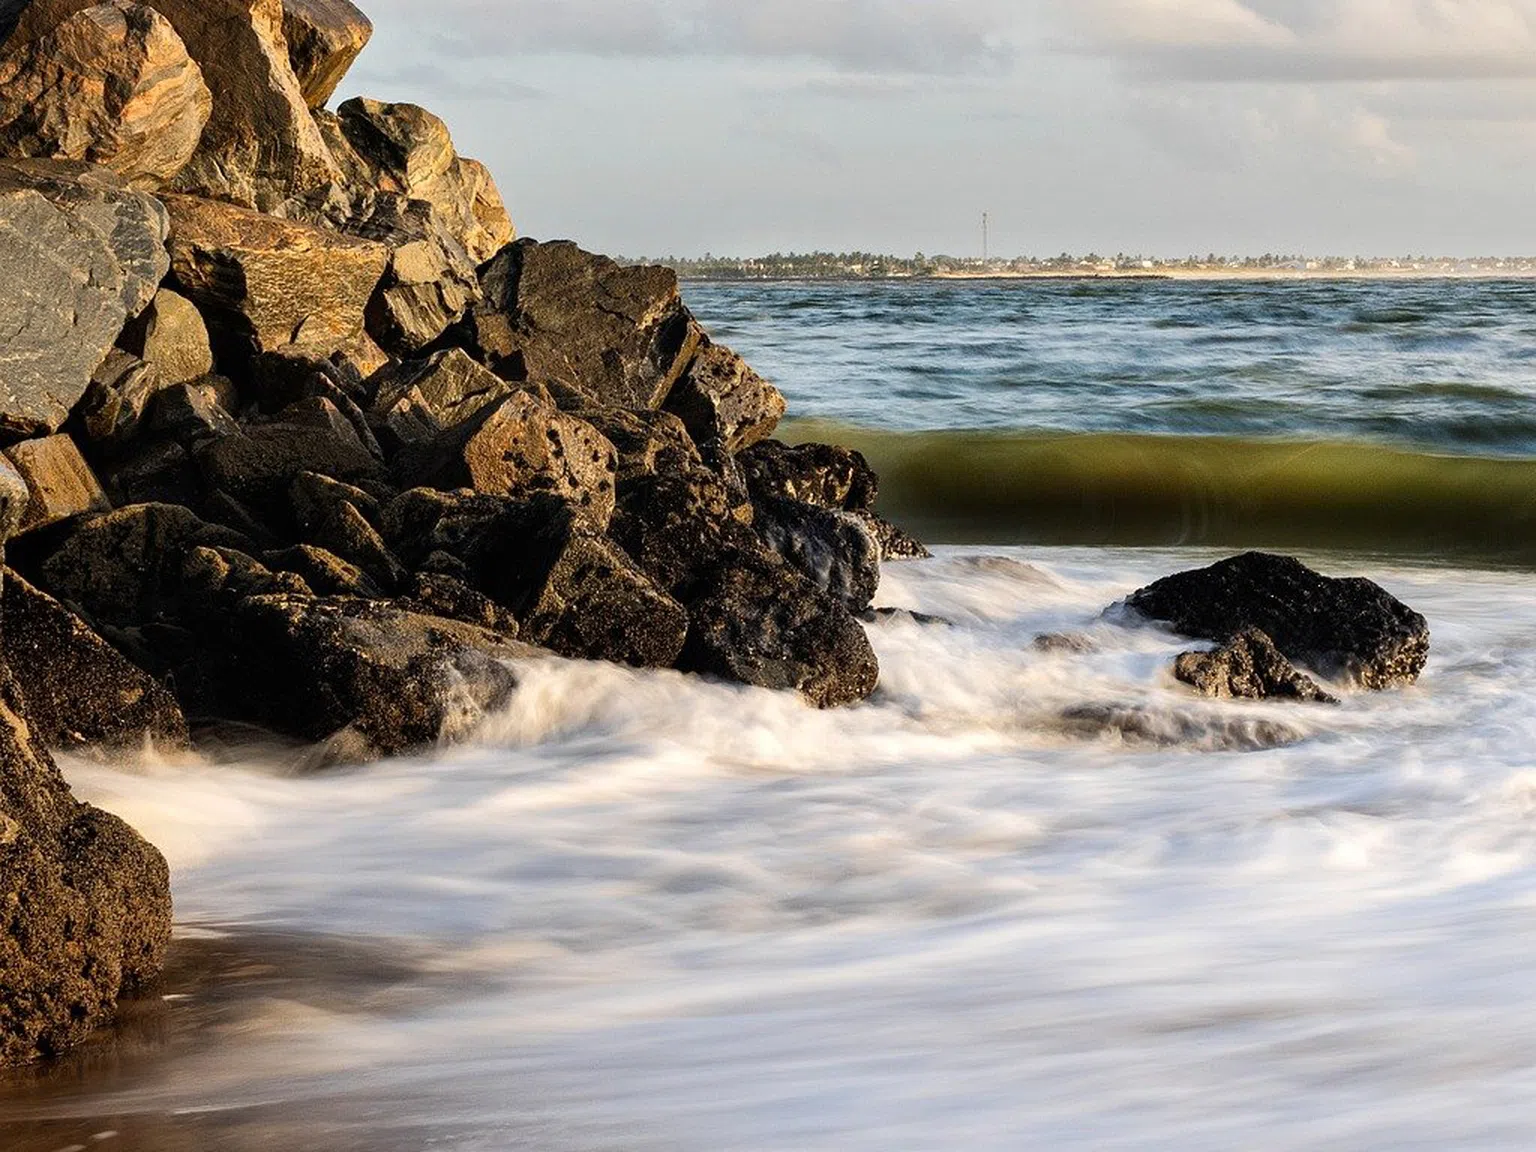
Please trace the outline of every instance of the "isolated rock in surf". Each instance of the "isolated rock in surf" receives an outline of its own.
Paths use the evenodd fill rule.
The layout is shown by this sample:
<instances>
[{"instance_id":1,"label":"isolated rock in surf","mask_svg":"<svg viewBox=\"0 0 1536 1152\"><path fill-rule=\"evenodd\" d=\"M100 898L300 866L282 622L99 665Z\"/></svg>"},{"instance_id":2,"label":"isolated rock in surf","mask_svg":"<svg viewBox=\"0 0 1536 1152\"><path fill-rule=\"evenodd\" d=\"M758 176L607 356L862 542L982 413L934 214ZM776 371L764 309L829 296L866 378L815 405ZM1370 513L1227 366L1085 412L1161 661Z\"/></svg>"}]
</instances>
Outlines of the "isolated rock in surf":
<instances>
[{"instance_id":1,"label":"isolated rock in surf","mask_svg":"<svg viewBox=\"0 0 1536 1152\"><path fill-rule=\"evenodd\" d=\"M1247 629L1219 648L1210 652L1186 653L1178 657L1174 669L1176 678L1210 697L1222 699L1280 699L1333 704L1340 702L1312 679L1299 671L1279 652L1270 638L1259 629Z\"/></svg>"},{"instance_id":2,"label":"isolated rock in surf","mask_svg":"<svg viewBox=\"0 0 1536 1152\"><path fill-rule=\"evenodd\" d=\"M1133 594L1124 603L1144 617L1163 623L1180 635L1224 643L1252 628L1267 634L1286 659L1331 679L1348 680L1370 690L1414 684L1427 662L1430 638L1427 620L1367 578L1337 579L1324 577L1293 558L1250 552L1205 569L1173 575Z\"/></svg>"},{"instance_id":3,"label":"isolated rock in surf","mask_svg":"<svg viewBox=\"0 0 1536 1152\"><path fill-rule=\"evenodd\" d=\"M151 7L126 0L112 0L73 13L37 38L18 37L0 53L0 155L89 161L106 166L138 188L157 189L176 177L192 158L212 111L212 97L199 68L168 21Z\"/></svg>"}]
</instances>

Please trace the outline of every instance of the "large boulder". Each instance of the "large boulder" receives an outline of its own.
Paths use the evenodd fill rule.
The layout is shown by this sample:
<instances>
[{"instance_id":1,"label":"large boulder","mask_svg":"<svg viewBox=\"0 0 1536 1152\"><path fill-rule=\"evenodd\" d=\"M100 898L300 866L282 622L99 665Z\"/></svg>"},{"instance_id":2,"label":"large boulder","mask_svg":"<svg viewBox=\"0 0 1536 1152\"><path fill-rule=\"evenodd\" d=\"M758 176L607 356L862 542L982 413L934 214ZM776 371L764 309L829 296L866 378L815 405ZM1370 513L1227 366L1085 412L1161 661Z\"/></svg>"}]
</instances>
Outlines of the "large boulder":
<instances>
[{"instance_id":1,"label":"large boulder","mask_svg":"<svg viewBox=\"0 0 1536 1152\"><path fill-rule=\"evenodd\" d=\"M1265 633L1287 659L1330 678L1351 680L1366 689L1382 689L1415 683L1427 661L1430 637L1427 620L1368 579L1328 579L1293 558L1250 552L1203 569L1169 577L1129 596L1126 606L1150 620L1161 622L1180 635L1224 643L1253 628Z\"/></svg>"},{"instance_id":2,"label":"large boulder","mask_svg":"<svg viewBox=\"0 0 1536 1152\"><path fill-rule=\"evenodd\" d=\"M194 156L177 177L173 187L184 192L228 200L265 211L273 209L296 192L332 181L340 175L325 140L312 116L300 82L291 65L283 25L283 0L147 0L174 28L217 98ZM23 8L10 42L18 45L41 37L75 13L91 6L91 0L9 0L10 9Z\"/></svg>"},{"instance_id":3,"label":"large boulder","mask_svg":"<svg viewBox=\"0 0 1536 1152\"><path fill-rule=\"evenodd\" d=\"M506 661L535 655L537 651L491 631L443 618L418 615L375 601L277 596L248 597L234 609L231 674L259 721L304 740L329 741L339 757L363 760L400 753L462 734L485 712L503 706L517 686L517 677Z\"/></svg>"},{"instance_id":4,"label":"large boulder","mask_svg":"<svg viewBox=\"0 0 1536 1152\"><path fill-rule=\"evenodd\" d=\"M0 1067L60 1054L110 1020L119 999L153 979L161 970L172 927L169 876L163 857L118 819L76 802L30 722L19 687L4 662L0 660L0 974ZM9 466L0 462L0 546L15 527L27 498L24 484ZM0 631L10 624L0 615Z\"/></svg>"},{"instance_id":5,"label":"large boulder","mask_svg":"<svg viewBox=\"0 0 1536 1152\"><path fill-rule=\"evenodd\" d=\"M390 260L384 246L336 232L274 217L216 201L184 196L165 197L171 220L170 259L179 289L196 302L218 337L240 354L297 344L329 353L345 349L362 338L365 309Z\"/></svg>"},{"instance_id":6,"label":"large boulder","mask_svg":"<svg viewBox=\"0 0 1536 1152\"><path fill-rule=\"evenodd\" d=\"M570 242L538 243L524 239L502 250L482 271L483 302L472 311L474 337L483 355L501 373L520 380L570 380L601 404L633 409L659 409L693 359L703 334L681 301L676 273L660 267L625 267L608 258L587 253Z\"/></svg>"},{"instance_id":7,"label":"large boulder","mask_svg":"<svg viewBox=\"0 0 1536 1152\"><path fill-rule=\"evenodd\" d=\"M387 270L368 305L366 320L369 337L394 356L411 357L431 345L463 316L480 295L476 263L464 247L453 224L441 209L430 202L372 188L332 184L289 200L280 211L284 217L323 226L387 246L391 254Z\"/></svg>"},{"instance_id":8,"label":"large boulder","mask_svg":"<svg viewBox=\"0 0 1536 1152\"><path fill-rule=\"evenodd\" d=\"M164 209L148 195L129 190L108 170L86 164L23 160L0 164L0 434L16 437L56 432L90 385L91 376L126 323L147 307L169 266L165 248L168 224Z\"/></svg>"},{"instance_id":9,"label":"large boulder","mask_svg":"<svg viewBox=\"0 0 1536 1152\"><path fill-rule=\"evenodd\" d=\"M26 483L30 498L16 533L20 534L47 527L78 515L108 511L110 503L97 478L70 437L61 435L19 443L4 451L6 457Z\"/></svg>"},{"instance_id":10,"label":"large boulder","mask_svg":"<svg viewBox=\"0 0 1536 1152\"><path fill-rule=\"evenodd\" d=\"M9 570L5 572L0 610L0 654L12 670L26 700L34 737L51 749L133 746L150 736L161 750L184 748L190 742L186 722L173 696L163 686L123 657L74 614Z\"/></svg>"},{"instance_id":11,"label":"large boulder","mask_svg":"<svg viewBox=\"0 0 1536 1152\"><path fill-rule=\"evenodd\" d=\"M666 409L681 418L696 444L719 440L727 452L736 453L770 436L786 411L786 402L779 390L752 370L740 356L725 346L706 341L683 376L671 390L665 402Z\"/></svg>"},{"instance_id":12,"label":"large boulder","mask_svg":"<svg viewBox=\"0 0 1536 1152\"><path fill-rule=\"evenodd\" d=\"M1311 678L1300 672L1282 655L1267 635L1257 629L1248 629L1213 651L1184 653L1178 657L1174 669L1176 678L1206 696L1219 699L1285 699L1305 702L1338 703L1337 699L1327 692Z\"/></svg>"},{"instance_id":13,"label":"large boulder","mask_svg":"<svg viewBox=\"0 0 1536 1152\"><path fill-rule=\"evenodd\" d=\"M321 108L328 102L348 70L371 38L373 26L366 16L347 0L282 0L283 26L290 62L306 102L313 109Z\"/></svg>"},{"instance_id":14,"label":"large boulder","mask_svg":"<svg viewBox=\"0 0 1536 1152\"><path fill-rule=\"evenodd\" d=\"M516 232L485 167L457 156L447 125L439 118L419 106L358 98L346 102L337 109L336 126L347 147L333 137L334 149L343 154L339 162L353 184L431 204L449 231L476 264L485 262L512 240Z\"/></svg>"},{"instance_id":15,"label":"large boulder","mask_svg":"<svg viewBox=\"0 0 1536 1152\"><path fill-rule=\"evenodd\" d=\"M590 425L559 411L530 392L520 391L484 407L478 414L417 449L402 453L398 468L405 487L424 486L447 490L467 488L483 494L517 497L551 494L568 500L580 510L585 520L600 530L607 526L614 510L617 457L614 447Z\"/></svg>"},{"instance_id":16,"label":"large boulder","mask_svg":"<svg viewBox=\"0 0 1536 1152\"><path fill-rule=\"evenodd\" d=\"M212 110L212 97L199 68L169 22L151 7L126 0L111 0L75 12L36 38L16 38L0 55L0 154L84 161L105 165L136 187L158 188L178 175L194 154Z\"/></svg>"}]
</instances>

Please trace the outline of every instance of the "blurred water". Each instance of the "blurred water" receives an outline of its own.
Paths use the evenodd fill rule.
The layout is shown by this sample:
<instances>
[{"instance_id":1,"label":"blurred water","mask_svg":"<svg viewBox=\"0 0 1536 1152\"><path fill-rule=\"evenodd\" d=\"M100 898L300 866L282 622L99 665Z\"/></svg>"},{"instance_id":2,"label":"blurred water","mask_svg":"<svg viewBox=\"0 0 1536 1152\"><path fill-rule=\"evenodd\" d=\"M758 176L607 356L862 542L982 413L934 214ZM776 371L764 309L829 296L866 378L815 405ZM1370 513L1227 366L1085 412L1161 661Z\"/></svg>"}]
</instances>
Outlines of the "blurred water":
<instances>
[{"instance_id":1,"label":"blurred water","mask_svg":"<svg viewBox=\"0 0 1536 1152\"><path fill-rule=\"evenodd\" d=\"M1536 449L1536 281L1327 281L1025 280L990 282L687 284L684 296L714 336L733 346L786 392L794 415L889 430L1008 429L1377 441L1465 452L1525 455Z\"/></svg>"}]
</instances>

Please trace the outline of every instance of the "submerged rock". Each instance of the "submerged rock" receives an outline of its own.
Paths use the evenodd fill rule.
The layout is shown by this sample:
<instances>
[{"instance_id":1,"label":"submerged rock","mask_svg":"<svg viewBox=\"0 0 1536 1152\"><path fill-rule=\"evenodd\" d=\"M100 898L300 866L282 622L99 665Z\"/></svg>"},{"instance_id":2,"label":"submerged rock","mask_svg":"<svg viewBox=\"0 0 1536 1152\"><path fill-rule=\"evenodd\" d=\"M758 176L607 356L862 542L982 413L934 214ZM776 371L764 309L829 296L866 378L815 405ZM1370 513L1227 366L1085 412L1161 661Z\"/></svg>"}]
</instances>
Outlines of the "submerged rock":
<instances>
[{"instance_id":1,"label":"submerged rock","mask_svg":"<svg viewBox=\"0 0 1536 1152\"><path fill-rule=\"evenodd\" d=\"M1258 629L1247 629L1214 651L1182 654L1175 663L1175 677L1209 697L1227 699L1286 699L1307 702L1338 704L1338 699L1327 692L1311 678L1300 672L1281 654L1267 635Z\"/></svg>"},{"instance_id":2,"label":"submerged rock","mask_svg":"<svg viewBox=\"0 0 1536 1152\"><path fill-rule=\"evenodd\" d=\"M1165 624L1177 634L1224 643L1251 628L1267 634L1283 657L1332 679L1350 680L1367 689L1383 689L1415 683L1427 662L1430 638L1427 620L1370 580L1326 578L1293 558L1252 552L1206 568L1166 578L1129 596L1125 605L1145 617Z\"/></svg>"},{"instance_id":3,"label":"submerged rock","mask_svg":"<svg viewBox=\"0 0 1536 1152\"><path fill-rule=\"evenodd\" d=\"M1214 715L1182 709L1157 708L1134 704L1097 704L1073 707L1061 713L1057 721L1064 735L1082 739L1108 739L1131 747L1170 748L1210 752L1251 752L1289 746L1307 738L1304 729L1270 719L1235 715Z\"/></svg>"}]
</instances>

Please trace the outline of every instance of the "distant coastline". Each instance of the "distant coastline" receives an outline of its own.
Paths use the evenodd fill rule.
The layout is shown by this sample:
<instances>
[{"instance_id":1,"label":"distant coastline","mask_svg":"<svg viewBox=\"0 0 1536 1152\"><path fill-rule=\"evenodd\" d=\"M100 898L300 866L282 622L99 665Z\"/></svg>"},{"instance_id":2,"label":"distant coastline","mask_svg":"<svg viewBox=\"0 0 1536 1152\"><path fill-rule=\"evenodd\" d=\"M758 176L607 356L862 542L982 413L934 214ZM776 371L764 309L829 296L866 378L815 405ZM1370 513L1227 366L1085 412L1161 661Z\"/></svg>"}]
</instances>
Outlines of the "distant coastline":
<instances>
[{"instance_id":1,"label":"distant coastline","mask_svg":"<svg viewBox=\"0 0 1536 1152\"><path fill-rule=\"evenodd\" d=\"M675 270L682 279L692 282L1118 280L1262 280L1319 280L1536 279L1536 258L1498 257L1309 258L1297 256L1219 257L1215 255L1168 260L1119 255L1107 258L1096 255L982 260L918 254L908 258L854 252L795 254L748 258L721 257L644 259L625 262L663 265Z\"/></svg>"}]
</instances>

